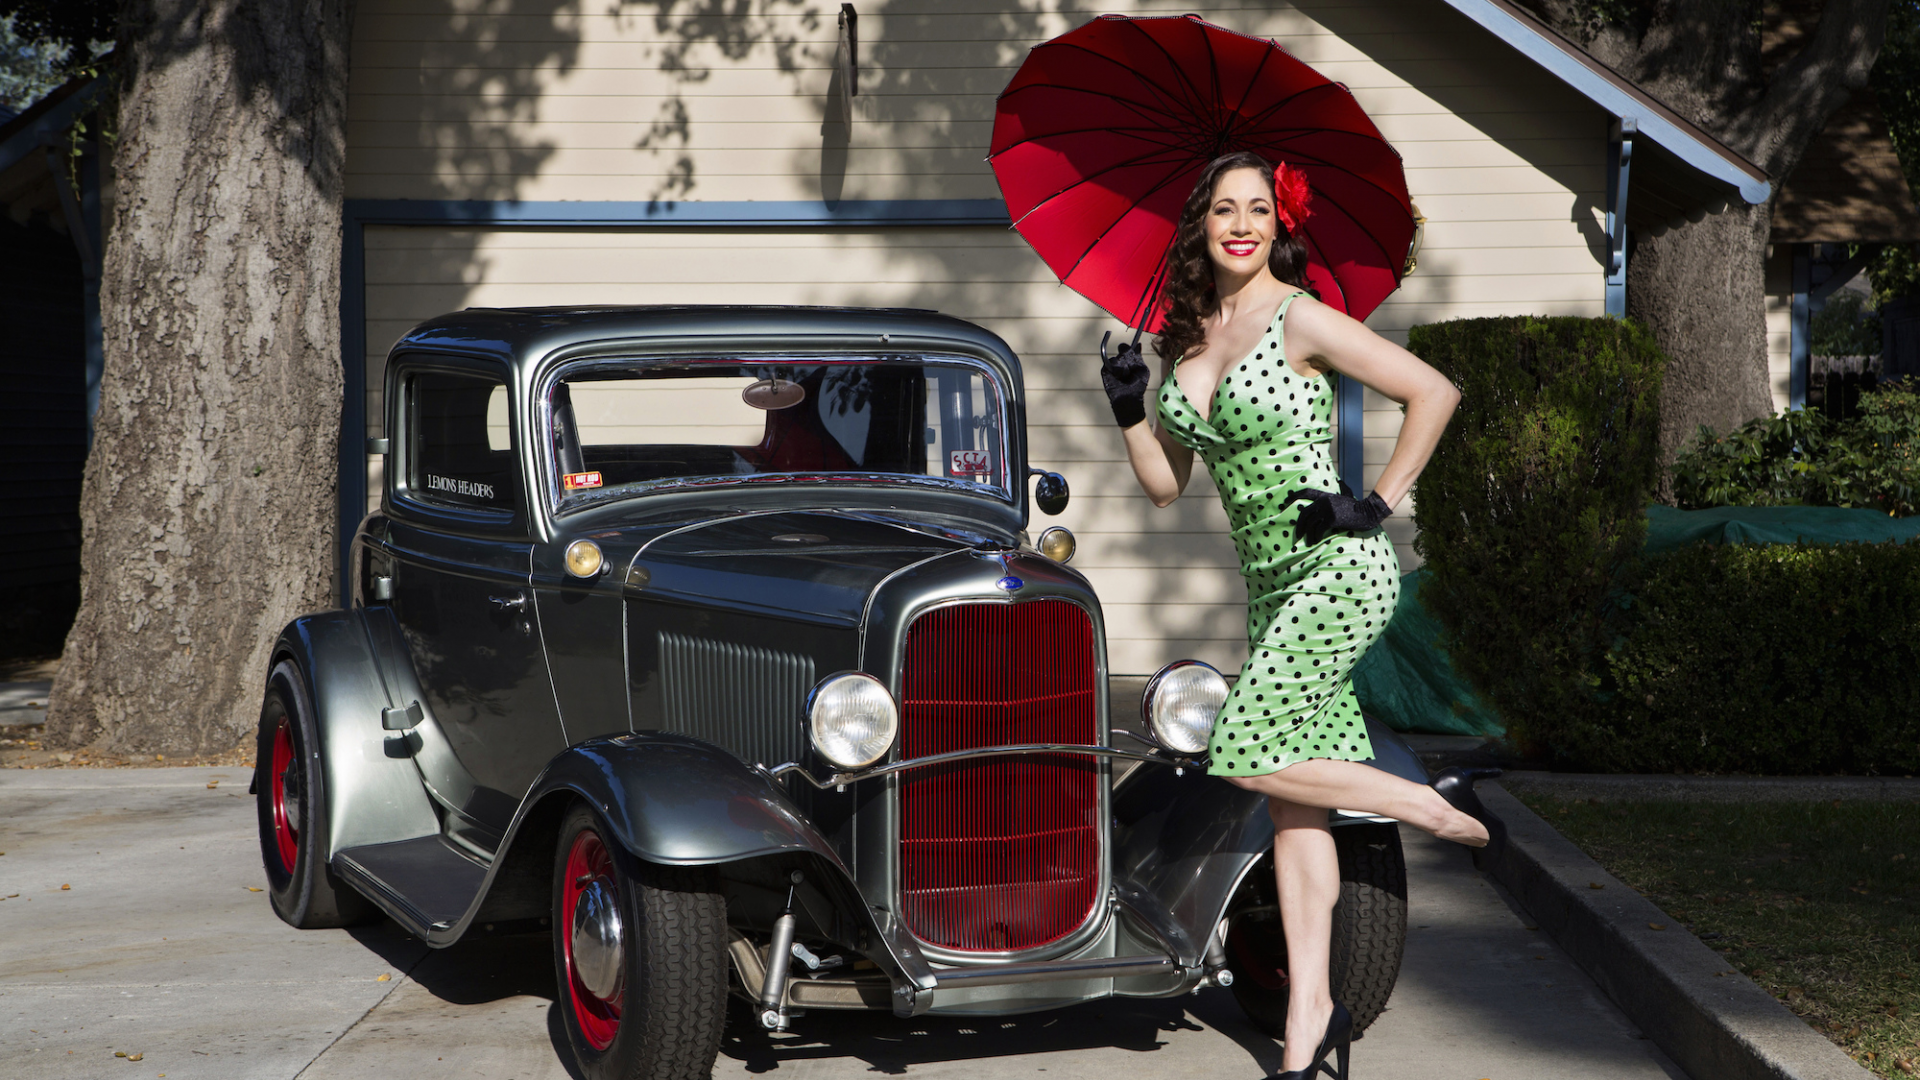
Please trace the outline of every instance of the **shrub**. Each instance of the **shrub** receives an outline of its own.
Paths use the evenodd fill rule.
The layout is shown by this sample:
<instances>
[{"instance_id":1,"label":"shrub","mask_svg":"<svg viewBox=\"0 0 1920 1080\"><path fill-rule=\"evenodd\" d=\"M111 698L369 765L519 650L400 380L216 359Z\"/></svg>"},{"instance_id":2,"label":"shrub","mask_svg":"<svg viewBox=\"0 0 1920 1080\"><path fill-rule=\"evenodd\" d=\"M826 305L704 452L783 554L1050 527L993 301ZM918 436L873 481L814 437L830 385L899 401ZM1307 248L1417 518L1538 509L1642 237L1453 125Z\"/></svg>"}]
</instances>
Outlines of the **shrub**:
<instances>
[{"instance_id":1,"label":"shrub","mask_svg":"<svg viewBox=\"0 0 1920 1080\"><path fill-rule=\"evenodd\" d=\"M1858 417L1836 422L1809 410L1796 410L1753 420L1724 436L1702 426L1673 467L1676 504L1683 509L1755 505L1813 505L1874 508L1902 517L1920 513L1920 396L1911 380L1899 380L1860 396Z\"/></svg>"},{"instance_id":2,"label":"shrub","mask_svg":"<svg viewBox=\"0 0 1920 1080\"><path fill-rule=\"evenodd\" d=\"M1554 750L1590 766L1623 771L1671 770L1785 773L1920 772L1920 544L1836 545L1690 545L1647 559L1633 587L1633 627L1608 658L1610 715L1601 723L1561 732Z\"/></svg>"},{"instance_id":3,"label":"shrub","mask_svg":"<svg viewBox=\"0 0 1920 1080\"><path fill-rule=\"evenodd\" d=\"M1419 483L1416 546L1431 571L1419 597L1444 628L1451 660L1508 722L1509 735L1528 753L1589 741L1582 733L1600 721L1604 703L1596 696L1622 612L1618 597L1645 537L1645 507L1657 477L1660 382L1667 362L1646 331L1630 320L1514 317L1457 321L1413 327L1408 347L1456 383L1462 402Z\"/></svg>"}]
</instances>

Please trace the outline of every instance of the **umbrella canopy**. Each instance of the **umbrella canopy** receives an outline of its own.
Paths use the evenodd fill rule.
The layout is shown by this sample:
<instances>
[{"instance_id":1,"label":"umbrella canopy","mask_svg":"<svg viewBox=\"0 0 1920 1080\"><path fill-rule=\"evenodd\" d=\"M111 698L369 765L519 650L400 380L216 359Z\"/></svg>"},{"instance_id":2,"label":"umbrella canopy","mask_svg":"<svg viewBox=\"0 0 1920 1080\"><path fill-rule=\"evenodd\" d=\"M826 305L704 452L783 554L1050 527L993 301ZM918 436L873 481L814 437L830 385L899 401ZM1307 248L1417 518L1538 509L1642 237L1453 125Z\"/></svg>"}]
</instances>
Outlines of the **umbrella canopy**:
<instances>
[{"instance_id":1,"label":"umbrella canopy","mask_svg":"<svg viewBox=\"0 0 1920 1080\"><path fill-rule=\"evenodd\" d=\"M1157 333L1161 316L1157 292L1181 208L1207 162L1243 149L1303 171L1313 189L1312 213L1303 226L1310 260L1307 282L1324 301L1364 319L1398 286L1416 225L1400 159L1344 86L1330 81L1270 42L1235 33L1194 16L1138 18L1108 15L1034 48L998 101L989 158L1016 228L1061 280L1127 324Z\"/></svg>"}]
</instances>

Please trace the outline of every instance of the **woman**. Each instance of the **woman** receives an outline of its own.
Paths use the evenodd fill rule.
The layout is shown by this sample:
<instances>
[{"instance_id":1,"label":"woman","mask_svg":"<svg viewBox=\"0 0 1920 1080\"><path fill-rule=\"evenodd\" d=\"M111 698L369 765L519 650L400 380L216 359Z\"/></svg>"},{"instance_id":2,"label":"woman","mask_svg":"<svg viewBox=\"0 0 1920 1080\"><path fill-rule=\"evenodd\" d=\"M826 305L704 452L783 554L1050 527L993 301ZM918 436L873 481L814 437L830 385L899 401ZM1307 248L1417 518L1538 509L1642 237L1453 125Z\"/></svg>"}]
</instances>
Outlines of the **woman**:
<instances>
[{"instance_id":1,"label":"woman","mask_svg":"<svg viewBox=\"0 0 1920 1080\"><path fill-rule=\"evenodd\" d=\"M1310 197L1303 175L1250 153L1234 153L1210 162L1184 207L1167 260L1167 307L1157 348L1164 362L1155 426L1146 423L1147 366L1130 348L1104 363L1102 374L1136 477L1156 506L1166 507L1185 489L1196 452L1206 462L1227 511L1249 596L1249 656L1212 729L1209 772L1266 797L1276 829L1275 868L1291 978L1281 1080L1307 1080L1333 1052L1345 1078L1352 1020L1329 989L1330 925L1341 882L1327 811L1339 807L1388 816L1465 845L1483 847L1502 831L1471 791L1473 777L1450 770L1431 788L1377 770L1349 677L1353 666L1388 623L1398 594L1398 568L1391 544L1379 527L1423 470L1459 398L1451 383L1416 357L1305 292L1306 253L1298 234ZM1327 454L1335 374L1361 382L1406 407L1400 435L1374 492L1362 499L1341 493Z\"/></svg>"}]
</instances>

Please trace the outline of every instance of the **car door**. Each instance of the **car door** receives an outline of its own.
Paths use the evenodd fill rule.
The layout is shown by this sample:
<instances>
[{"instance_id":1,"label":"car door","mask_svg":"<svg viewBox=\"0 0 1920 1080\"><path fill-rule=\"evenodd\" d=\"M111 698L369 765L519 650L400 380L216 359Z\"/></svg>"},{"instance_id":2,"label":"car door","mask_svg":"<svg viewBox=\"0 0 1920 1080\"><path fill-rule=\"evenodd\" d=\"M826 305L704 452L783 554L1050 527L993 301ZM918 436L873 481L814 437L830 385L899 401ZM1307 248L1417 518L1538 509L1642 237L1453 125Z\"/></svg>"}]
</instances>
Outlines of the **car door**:
<instances>
[{"instance_id":1,"label":"car door","mask_svg":"<svg viewBox=\"0 0 1920 1080\"><path fill-rule=\"evenodd\" d=\"M566 745L543 655L531 580L532 544L527 535L523 490L503 373L489 368L434 365L403 370L397 425L403 449L387 543L393 566L391 613L421 689L425 716L415 757L427 786L457 817L448 819L449 836L491 853L540 769Z\"/></svg>"}]
</instances>

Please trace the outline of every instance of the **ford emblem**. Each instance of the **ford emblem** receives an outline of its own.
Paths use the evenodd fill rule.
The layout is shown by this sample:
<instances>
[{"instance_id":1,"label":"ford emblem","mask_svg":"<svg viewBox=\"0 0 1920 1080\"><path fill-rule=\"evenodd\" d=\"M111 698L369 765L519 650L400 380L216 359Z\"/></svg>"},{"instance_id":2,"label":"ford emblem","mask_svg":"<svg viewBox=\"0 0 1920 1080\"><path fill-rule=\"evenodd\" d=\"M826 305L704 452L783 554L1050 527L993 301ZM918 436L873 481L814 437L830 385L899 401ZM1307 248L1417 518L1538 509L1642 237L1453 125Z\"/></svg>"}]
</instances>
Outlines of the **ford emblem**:
<instances>
[{"instance_id":1,"label":"ford emblem","mask_svg":"<svg viewBox=\"0 0 1920 1080\"><path fill-rule=\"evenodd\" d=\"M1025 583L1020 577L1008 575L999 579L996 583L998 587L1011 592L1023 588Z\"/></svg>"}]
</instances>

